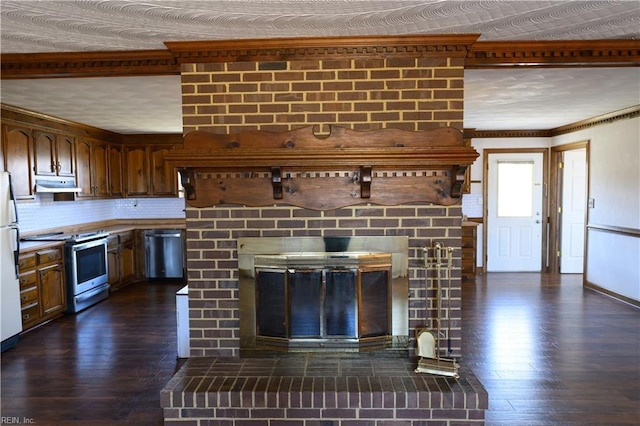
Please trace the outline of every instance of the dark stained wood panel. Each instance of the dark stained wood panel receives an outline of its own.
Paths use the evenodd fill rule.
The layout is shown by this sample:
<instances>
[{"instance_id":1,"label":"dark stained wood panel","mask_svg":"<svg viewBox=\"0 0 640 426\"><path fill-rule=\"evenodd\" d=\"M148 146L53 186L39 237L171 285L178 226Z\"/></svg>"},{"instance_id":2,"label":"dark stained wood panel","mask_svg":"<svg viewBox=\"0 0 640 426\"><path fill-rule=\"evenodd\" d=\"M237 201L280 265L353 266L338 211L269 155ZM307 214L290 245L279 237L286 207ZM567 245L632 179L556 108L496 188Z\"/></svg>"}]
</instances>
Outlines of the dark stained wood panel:
<instances>
[{"instance_id":1,"label":"dark stained wood panel","mask_svg":"<svg viewBox=\"0 0 640 426\"><path fill-rule=\"evenodd\" d=\"M396 205L409 202L431 202L443 205L459 203L466 168L476 160L478 154L471 146L465 146L460 130L447 128L416 132L394 129L386 129L363 132L332 126L329 136L317 137L310 126L288 132L280 133L257 131L234 134L218 134L196 131L185 135L183 147L168 152L166 161L180 171L189 204L195 207L205 207L221 204L233 204L263 206L276 202L318 210L325 210L369 202L382 205Z\"/></svg>"}]
</instances>

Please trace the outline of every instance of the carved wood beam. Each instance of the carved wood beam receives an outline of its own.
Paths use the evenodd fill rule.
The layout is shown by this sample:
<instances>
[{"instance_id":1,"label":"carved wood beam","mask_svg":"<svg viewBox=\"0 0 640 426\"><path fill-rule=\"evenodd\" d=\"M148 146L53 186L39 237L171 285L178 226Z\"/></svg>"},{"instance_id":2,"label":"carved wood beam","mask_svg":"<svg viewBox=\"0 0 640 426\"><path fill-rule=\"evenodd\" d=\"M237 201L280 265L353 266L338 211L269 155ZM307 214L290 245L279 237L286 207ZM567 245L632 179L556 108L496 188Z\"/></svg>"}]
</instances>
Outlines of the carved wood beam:
<instances>
[{"instance_id":1,"label":"carved wood beam","mask_svg":"<svg viewBox=\"0 0 640 426\"><path fill-rule=\"evenodd\" d=\"M199 41L164 42L180 63L267 61L275 61L313 59L378 58L391 57L395 58L406 57L459 57L464 58L470 45L477 40L480 34L463 34L459 35L424 35L317 37Z\"/></svg>"},{"instance_id":2,"label":"carved wood beam","mask_svg":"<svg viewBox=\"0 0 640 426\"><path fill-rule=\"evenodd\" d=\"M66 52L19 54L1 54L0 59L1 75L2 79L45 78L60 77L108 77L131 76L164 75L176 75L180 73L180 67L173 55L168 50L139 50L137 51Z\"/></svg>"},{"instance_id":3,"label":"carved wood beam","mask_svg":"<svg viewBox=\"0 0 640 426\"><path fill-rule=\"evenodd\" d=\"M364 203L395 205L413 202L430 202L442 205L450 205L459 202L466 169L479 155L472 147L464 145L461 132L452 128L442 128L430 131L414 132L392 129L363 132L333 126L329 137L319 138L313 134L313 125L285 133L253 131L236 134L216 134L198 131L186 134L182 148L171 150L165 160L180 171L188 205L196 207L208 207L221 204L260 206L282 203L317 210L324 210Z\"/></svg>"},{"instance_id":4,"label":"carved wood beam","mask_svg":"<svg viewBox=\"0 0 640 426\"><path fill-rule=\"evenodd\" d=\"M564 41L481 41L474 43L470 48L465 63L465 69L484 68L490 67L521 66L533 67L550 66L562 67L573 66L640 66L640 40L566 40Z\"/></svg>"},{"instance_id":5,"label":"carved wood beam","mask_svg":"<svg viewBox=\"0 0 640 426\"><path fill-rule=\"evenodd\" d=\"M468 69L491 67L518 66L640 66L640 40L511 41L477 41L479 34L461 34L457 35L422 35L327 37L165 42L168 50L69 52L14 54L0 54L1 79L31 78L166 75L179 74L181 63L296 60L307 59L343 59L347 57L370 58L390 58L445 57L460 58Z\"/></svg>"}]
</instances>

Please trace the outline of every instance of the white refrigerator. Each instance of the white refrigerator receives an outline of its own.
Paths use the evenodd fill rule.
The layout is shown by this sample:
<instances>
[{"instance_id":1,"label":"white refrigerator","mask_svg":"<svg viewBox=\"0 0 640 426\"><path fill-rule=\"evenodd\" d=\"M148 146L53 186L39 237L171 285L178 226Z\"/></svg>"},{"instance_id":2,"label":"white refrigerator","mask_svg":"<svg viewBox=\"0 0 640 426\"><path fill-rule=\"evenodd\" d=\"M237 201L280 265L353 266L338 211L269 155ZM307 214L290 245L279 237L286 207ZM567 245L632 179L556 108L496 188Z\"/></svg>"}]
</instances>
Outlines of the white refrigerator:
<instances>
[{"instance_id":1,"label":"white refrigerator","mask_svg":"<svg viewBox=\"0 0 640 426\"><path fill-rule=\"evenodd\" d=\"M11 175L7 172L0 172L0 291L0 310L1 348L3 352L17 343L19 333L22 331L20 292L18 277L19 232L18 225L17 210L11 184Z\"/></svg>"}]
</instances>

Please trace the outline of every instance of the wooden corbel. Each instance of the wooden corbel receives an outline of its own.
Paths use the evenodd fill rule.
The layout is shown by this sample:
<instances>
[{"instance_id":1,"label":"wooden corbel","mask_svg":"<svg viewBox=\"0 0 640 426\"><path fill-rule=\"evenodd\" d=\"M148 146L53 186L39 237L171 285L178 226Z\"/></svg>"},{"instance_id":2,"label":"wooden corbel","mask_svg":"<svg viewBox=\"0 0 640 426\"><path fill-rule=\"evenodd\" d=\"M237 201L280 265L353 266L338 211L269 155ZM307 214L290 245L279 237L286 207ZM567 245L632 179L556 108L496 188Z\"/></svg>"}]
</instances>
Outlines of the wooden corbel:
<instances>
[{"instance_id":1,"label":"wooden corbel","mask_svg":"<svg viewBox=\"0 0 640 426\"><path fill-rule=\"evenodd\" d=\"M196 200L196 193L195 182L194 171L186 168L181 168L178 170L180 177L182 186L185 192L185 199L190 200Z\"/></svg>"},{"instance_id":2,"label":"wooden corbel","mask_svg":"<svg viewBox=\"0 0 640 426\"><path fill-rule=\"evenodd\" d=\"M360 166L360 189L361 195L360 193L361 198L366 199L372 198L371 197L372 170L372 166Z\"/></svg>"},{"instance_id":3,"label":"wooden corbel","mask_svg":"<svg viewBox=\"0 0 640 426\"><path fill-rule=\"evenodd\" d=\"M271 167L271 181L273 189L273 199L279 200L283 198L282 180L281 169L280 167Z\"/></svg>"}]
</instances>

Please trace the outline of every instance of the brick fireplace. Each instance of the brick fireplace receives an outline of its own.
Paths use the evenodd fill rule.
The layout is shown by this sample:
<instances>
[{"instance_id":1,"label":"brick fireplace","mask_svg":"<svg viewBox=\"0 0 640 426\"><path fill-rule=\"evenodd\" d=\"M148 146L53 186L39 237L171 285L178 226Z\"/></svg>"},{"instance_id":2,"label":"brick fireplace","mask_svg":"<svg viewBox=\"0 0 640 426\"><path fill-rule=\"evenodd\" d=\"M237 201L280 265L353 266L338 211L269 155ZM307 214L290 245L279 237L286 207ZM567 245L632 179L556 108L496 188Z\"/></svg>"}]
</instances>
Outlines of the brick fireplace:
<instances>
[{"instance_id":1,"label":"brick fireplace","mask_svg":"<svg viewBox=\"0 0 640 426\"><path fill-rule=\"evenodd\" d=\"M193 424L208 424L206 418L228 419L230 425L242 419L283 419L304 421L324 419L336 424L349 420L372 419L402 420L405 424L428 421L482 423L488 398L481 385L464 366L459 380L413 374L416 328L433 325L436 314L435 267L425 267L424 254L438 242L453 248L454 266L445 296L448 302L440 313L451 340L450 357L461 356L461 206L419 201L388 205L373 196L368 200L361 186L361 199L328 208L279 202L274 182L274 202L257 205L220 202L202 206L203 184L197 185L186 209L191 359L162 392L166 424L192 419ZM312 125L318 139L330 135L332 125L360 131L388 129L417 132L448 127L462 131L464 55L476 36L404 37L365 39L340 39L227 42L167 43L182 65L183 118L185 135L195 131L225 134L253 131L285 132ZM321 384L307 375L314 357L250 360L241 358L238 240L243 238L342 237L377 237L402 236L408 239L407 333L401 357L354 359L373 372L351 381L348 368L340 374L333 368L350 361L339 355L323 377L336 373L334 381L324 377ZM278 363L306 363L306 368L274 375ZM381 378L374 365L387 365L394 373ZM220 174L205 176L211 180L224 178ZM320 198L332 199L331 193L324 192Z\"/></svg>"}]
</instances>

